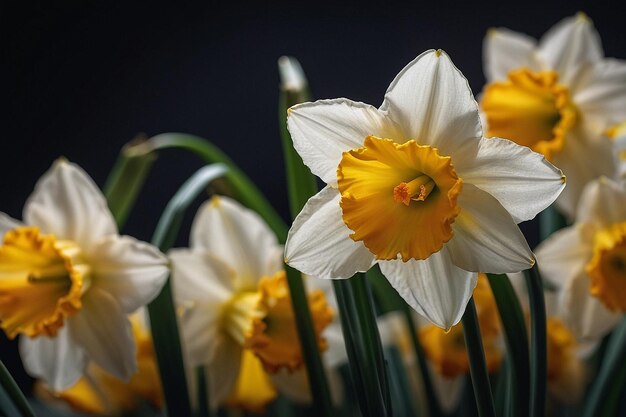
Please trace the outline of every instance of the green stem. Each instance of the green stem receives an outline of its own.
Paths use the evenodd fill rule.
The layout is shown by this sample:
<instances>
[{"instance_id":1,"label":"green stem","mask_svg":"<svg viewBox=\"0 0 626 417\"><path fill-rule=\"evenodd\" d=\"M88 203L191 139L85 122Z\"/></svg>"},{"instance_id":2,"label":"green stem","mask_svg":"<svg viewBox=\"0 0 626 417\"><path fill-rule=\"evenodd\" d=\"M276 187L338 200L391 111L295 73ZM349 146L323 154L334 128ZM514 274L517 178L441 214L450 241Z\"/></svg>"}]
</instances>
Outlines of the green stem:
<instances>
[{"instance_id":1,"label":"green stem","mask_svg":"<svg viewBox=\"0 0 626 417\"><path fill-rule=\"evenodd\" d=\"M110 209L113 214L117 224L120 229L123 227L150 170L156 158L156 154L145 149L145 140L135 140L127 144L123 147L113 168L110 173L104 188L104 192Z\"/></svg>"},{"instance_id":2,"label":"green stem","mask_svg":"<svg viewBox=\"0 0 626 417\"><path fill-rule=\"evenodd\" d=\"M477 408L480 417L495 417L495 408L488 375L478 320L474 301L472 296L469 301L462 319L463 329L469 358L470 372Z\"/></svg>"},{"instance_id":3,"label":"green stem","mask_svg":"<svg viewBox=\"0 0 626 417\"><path fill-rule=\"evenodd\" d=\"M611 399L609 394L615 386L619 385L620 377L626 361L626 317L614 330L609 340L599 373L595 381L591 386L585 405L582 417L591 417L599 415L600 410L604 407L608 408L607 401Z\"/></svg>"},{"instance_id":4,"label":"green stem","mask_svg":"<svg viewBox=\"0 0 626 417\"><path fill-rule=\"evenodd\" d=\"M303 357L307 367L309 382L314 406L317 410L318 415L329 417L333 415L333 408L330 393L323 363L321 359L316 336L314 330L313 322L309 308L302 308L309 305L303 281L300 272L287 265L285 265L289 289L297 328L302 348Z\"/></svg>"},{"instance_id":5,"label":"green stem","mask_svg":"<svg viewBox=\"0 0 626 417\"><path fill-rule=\"evenodd\" d=\"M357 274L350 279L333 281L337 299L351 372L362 414L367 417L380 417L391 416L391 408L389 388L386 366L372 302L371 292L367 281L363 274Z\"/></svg>"},{"instance_id":6,"label":"green stem","mask_svg":"<svg viewBox=\"0 0 626 417\"><path fill-rule=\"evenodd\" d=\"M194 153L207 163L222 163L229 169L224 178L232 185L235 192L235 198L251 209L258 213L275 233L281 242L285 241L287 233L287 228L284 222L254 184L239 168L231 159L218 148L207 140L193 135L181 133L164 133L153 137L146 142L146 149L150 151L156 151L171 148L184 149Z\"/></svg>"},{"instance_id":7,"label":"green stem","mask_svg":"<svg viewBox=\"0 0 626 417\"><path fill-rule=\"evenodd\" d=\"M511 398L512 404L509 408L515 417L527 416L530 393L529 355L527 331L524 316L517 296L507 276L503 275L486 274L500 314L509 358L507 362L509 368L506 377L509 381L506 385L510 388L502 392L508 392Z\"/></svg>"},{"instance_id":8,"label":"green stem","mask_svg":"<svg viewBox=\"0 0 626 417\"><path fill-rule=\"evenodd\" d=\"M528 289L530 308L531 332L530 371L531 392L530 395L530 407L529 416L533 417L537 417L545 415L546 398L547 364L547 349L546 316L545 302L543 292L542 280L538 270L536 262L531 269L524 271Z\"/></svg>"},{"instance_id":9,"label":"green stem","mask_svg":"<svg viewBox=\"0 0 626 417\"><path fill-rule=\"evenodd\" d=\"M303 73L295 58L282 57L279 63L279 70L282 81L278 113L282 144L285 161L289 203L292 218L296 217L309 198L317 192L317 185L316 180L295 150L286 125L287 108L310 98ZM290 293L299 336L308 372L309 382L317 414L330 417L333 413L332 403L325 371L320 355L310 310L302 307L308 306L308 300L301 275L297 270L285 265ZM295 79L297 87L293 87L288 81Z\"/></svg>"},{"instance_id":10,"label":"green stem","mask_svg":"<svg viewBox=\"0 0 626 417\"><path fill-rule=\"evenodd\" d=\"M0 361L0 383L7 396L12 400L13 404L23 417L36 417L26 398L1 360Z\"/></svg>"},{"instance_id":11,"label":"green stem","mask_svg":"<svg viewBox=\"0 0 626 417\"><path fill-rule=\"evenodd\" d=\"M173 299L170 279L168 279L162 291L148 307L150 318L152 335L166 402L168 416L191 416L187 383ZM226 171L226 166L218 164L203 167L187 180L170 201L162 214L153 236L152 243L164 252L168 251L173 244L178 233L182 219L187 208L207 185L211 181L223 175Z\"/></svg>"}]
</instances>

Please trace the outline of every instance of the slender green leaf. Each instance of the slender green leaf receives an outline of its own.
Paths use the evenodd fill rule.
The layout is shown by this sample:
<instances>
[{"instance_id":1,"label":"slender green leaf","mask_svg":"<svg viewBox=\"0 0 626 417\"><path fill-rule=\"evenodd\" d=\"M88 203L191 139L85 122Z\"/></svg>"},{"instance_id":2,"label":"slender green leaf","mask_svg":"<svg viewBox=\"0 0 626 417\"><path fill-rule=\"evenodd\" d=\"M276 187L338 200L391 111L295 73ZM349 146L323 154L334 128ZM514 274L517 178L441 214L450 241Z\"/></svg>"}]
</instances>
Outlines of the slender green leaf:
<instances>
[{"instance_id":1,"label":"slender green leaf","mask_svg":"<svg viewBox=\"0 0 626 417\"><path fill-rule=\"evenodd\" d=\"M510 380L505 385L509 389L502 391L511 396L512 405L508 408L514 417L527 416L530 395L529 352L527 331L523 312L516 294L507 276L503 274L501 275L487 274L488 279L500 314L508 353L510 358L507 362L507 368L506 377Z\"/></svg>"},{"instance_id":2,"label":"slender green leaf","mask_svg":"<svg viewBox=\"0 0 626 417\"><path fill-rule=\"evenodd\" d=\"M168 279L162 291L148 307L150 318L152 335L166 402L167 411L169 416L191 416L187 383L174 305L170 280ZM213 180L223 175L227 169L223 164L215 164L202 168L186 181L170 201L162 214L153 236L152 243L164 252L170 249L174 242L179 230L182 219L187 208L207 185Z\"/></svg>"},{"instance_id":3,"label":"slender green leaf","mask_svg":"<svg viewBox=\"0 0 626 417\"><path fill-rule=\"evenodd\" d=\"M594 417L599 415L608 416L607 412L617 408L620 395L610 395L615 389L620 390L624 385L623 376L626 360L626 317L614 330L609 340L599 373L596 379L592 385L588 394L582 416L585 417ZM600 414L601 410L606 413Z\"/></svg>"},{"instance_id":4,"label":"slender green leaf","mask_svg":"<svg viewBox=\"0 0 626 417\"><path fill-rule=\"evenodd\" d=\"M104 188L104 192L110 209L114 217L119 228L123 227L149 172L156 158L155 153L145 149L145 140L135 140L127 144L123 147L113 168L110 173Z\"/></svg>"},{"instance_id":5,"label":"slender green leaf","mask_svg":"<svg viewBox=\"0 0 626 417\"><path fill-rule=\"evenodd\" d=\"M317 187L315 178L304 164L294 148L293 143L286 126L287 108L309 98L307 84L300 66L294 58L282 57L279 61L279 70L281 78L281 87L278 112L283 151L284 155L288 188L288 196L292 218L296 217L309 198L317 192ZM315 406L320 415L331 416L333 409L325 371L320 355L309 309L303 307L308 305L308 300L300 272L286 265L288 285L292 299L292 304L305 361L307 365L309 381Z\"/></svg>"},{"instance_id":6,"label":"slender green leaf","mask_svg":"<svg viewBox=\"0 0 626 417\"><path fill-rule=\"evenodd\" d=\"M164 133L153 137L146 142L145 151L150 152L173 148L187 150L195 154L207 163L222 163L229 169L224 178L232 185L237 200L260 215L274 232L281 242L285 241L287 233L287 227L284 222L254 184L227 155L214 145L205 139L193 135L182 133Z\"/></svg>"},{"instance_id":7,"label":"slender green leaf","mask_svg":"<svg viewBox=\"0 0 626 417\"><path fill-rule=\"evenodd\" d=\"M480 417L495 417L495 408L488 375L480 330L473 297L469 301L465 312L462 319L463 329L469 358L470 372L474 394L478 411Z\"/></svg>"},{"instance_id":8,"label":"slender green leaf","mask_svg":"<svg viewBox=\"0 0 626 417\"><path fill-rule=\"evenodd\" d=\"M547 361L547 337L545 300L544 300L542 280L538 270L536 262L531 269L524 271L528 289L530 308L531 345L530 356L530 377L531 387L529 417L544 416L546 408Z\"/></svg>"},{"instance_id":9,"label":"slender green leaf","mask_svg":"<svg viewBox=\"0 0 626 417\"><path fill-rule=\"evenodd\" d=\"M26 398L7 369L2 361L0 359L0 380L1 388L6 395L7 399L10 399L14 408L24 417L34 417L35 415ZM10 412L11 406L5 406L4 404L0 404L4 412Z\"/></svg>"},{"instance_id":10,"label":"slender green leaf","mask_svg":"<svg viewBox=\"0 0 626 417\"><path fill-rule=\"evenodd\" d=\"M333 281L338 304L350 367L355 389L362 414L366 417L377 417L392 416L389 386L386 366L373 307L371 292L367 280L363 274L357 274L350 279Z\"/></svg>"}]
</instances>

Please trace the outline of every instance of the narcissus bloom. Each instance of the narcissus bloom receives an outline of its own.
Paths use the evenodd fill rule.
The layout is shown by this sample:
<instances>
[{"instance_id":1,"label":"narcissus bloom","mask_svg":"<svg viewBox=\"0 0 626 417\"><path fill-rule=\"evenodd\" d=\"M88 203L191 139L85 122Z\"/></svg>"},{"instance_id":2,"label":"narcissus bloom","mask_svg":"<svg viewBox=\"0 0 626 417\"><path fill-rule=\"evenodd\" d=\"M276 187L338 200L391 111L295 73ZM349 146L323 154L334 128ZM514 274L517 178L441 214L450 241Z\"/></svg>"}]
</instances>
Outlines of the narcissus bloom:
<instances>
[{"instance_id":1,"label":"narcissus bloom","mask_svg":"<svg viewBox=\"0 0 626 417\"><path fill-rule=\"evenodd\" d=\"M0 232L5 237L0 250L0 326L11 339L20 333L20 351L26 370L32 375L43 379L55 392L68 388L78 380L90 360L120 379L129 380L137 368L134 339L127 316L156 297L167 279L169 262L155 247L126 236L120 236L104 197L86 173L77 166L59 159L39 181L24 208L24 224L0 213Z\"/></svg>"},{"instance_id":2,"label":"narcissus bloom","mask_svg":"<svg viewBox=\"0 0 626 417\"><path fill-rule=\"evenodd\" d=\"M478 271L496 272L519 271L533 266L534 257L516 223L530 219L554 201L564 186L565 179L560 171L538 154L505 139L484 139L477 106L466 80L444 52L431 50L423 53L405 67L391 84L380 109L345 99L325 100L293 106L289 111L288 124L295 148L311 171L327 183L325 188L309 200L294 222L288 236L285 257L290 265L309 275L325 278L347 278L360 271L365 271L378 261L383 273L398 292L414 309L440 327L448 329L459 321L476 282Z\"/></svg>"},{"instance_id":3,"label":"narcissus bloom","mask_svg":"<svg viewBox=\"0 0 626 417\"><path fill-rule=\"evenodd\" d=\"M485 71L488 83L482 95L481 106L485 116L487 135L508 138L543 154L563 170L568 179L568 186L557 201L558 207L572 219L575 215L576 204L586 183L601 175L612 176L614 168L611 152L611 144L602 133L613 124L626 120L626 62L614 59L605 59L599 36L588 16L580 13L556 24L538 42L528 36L506 29L491 29L485 38L484 47Z\"/></svg>"},{"instance_id":4,"label":"narcissus bloom","mask_svg":"<svg viewBox=\"0 0 626 417\"><path fill-rule=\"evenodd\" d=\"M576 223L555 233L542 243L536 251L540 269L544 277L556 286L561 297L559 314L579 340L596 340L608 333L618 322L626 310L626 190L623 185L607 178L602 177L585 186L578 208L578 217Z\"/></svg>"},{"instance_id":5,"label":"narcissus bloom","mask_svg":"<svg viewBox=\"0 0 626 417\"><path fill-rule=\"evenodd\" d=\"M193 223L189 249L177 249L170 252L173 268L174 295L180 312L181 331L190 366L207 366L209 398L214 408L225 404L252 410L260 410L281 392L298 401L309 399L309 391L290 297L282 262L282 248L271 231L258 215L226 197L215 196L201 207ZM326 351L328 344L322 333L335 317L323 290L313 290L308 292L309 304L320 349Z\"/></svg>"}]
</instances>

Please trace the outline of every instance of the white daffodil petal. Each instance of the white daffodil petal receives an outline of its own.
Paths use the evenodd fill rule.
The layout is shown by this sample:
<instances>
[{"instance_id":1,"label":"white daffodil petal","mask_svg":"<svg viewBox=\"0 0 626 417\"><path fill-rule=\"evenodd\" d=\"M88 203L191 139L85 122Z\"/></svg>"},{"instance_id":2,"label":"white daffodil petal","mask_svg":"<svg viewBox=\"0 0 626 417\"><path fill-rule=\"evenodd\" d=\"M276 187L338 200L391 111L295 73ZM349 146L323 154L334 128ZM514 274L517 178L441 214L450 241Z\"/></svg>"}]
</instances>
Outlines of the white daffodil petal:
<instances>
[{"instance_id":1,"label":"white daffodil petal","mask_svg":"<svg viewBox=\"0 0 626 417\"><path fill-rule=\"evenodd\" d=\"M560 230L554 233L541 243L535 250L538 266L544 278L559 288L563 287L567 281L573 278L584 266L588 262L592 249L589 242L583 240L582 229L582 225L575 225Z\"/></svg>"},{"instance_id":2,"label":"white daffodil petal","mask_svg":"<svg viewBox=\"0 0 626 417\"><path fill-rule=\"evenodd\" d=\"M234 284L235 273L227 264L211 254L201 250L173 249L168 254L171 260L174 297L182 302L191 301L213 304L227 301L234 294Z\"/></svg>"},{"instance_id":3,"label":"white daffodil petal","mask_svg":"<svg viewBox=\"0 0 626 417\"><path fill-rule=\"evenodd\" d=\"M600 339L607 334L623 317L623 313L618 312L614 313L608 310L598 298L592 296L589 292L590 282L589 278L582 268L574 278L569 280L563 289L560 314L563 318L566 324L572 331L577 338L584 341Z\"/></svg>"},{"instance_id":4,"label":"white daffodil petal","mask_svg":"<svg viewBox=\"0 0 626 417\"><path fill-rule=\"evenodd\" d=\"M136 356L136 348L131 328L131 324L126 315L114 298L106 292L97 288L91 288L82 296L82 308L80 313L69 318L67 322L72 338L84 348L89 358L105 370L123 381L128 382L137 369Z\"/></svg>"},{"instance_id":5,"label":"white daffodil petal","mask_svg":"<svg viewBox=\"0 0 626 417\"><path fill-rule=\"evenodd\" d=\"M492 195L470 184L464 184L463 190L458 199L461 211L452 225L454 236L446 245L453 263L458 267L468 271L494 273L501 273L516 272L530 268L533 264L534 257L523 235L510 215Z\"/></svg>"},{"instance_id":6,"label":"white daffodil petal","mask_svg":"<svg viewBox=\"0 0 626 417\"><path fill-rule=\"evenodd\" d=\"M112 295L126 313L132 313L138 308L151 302L160 292L167 279L169 273L168 260L156 247L127 236L109 235L96 244L89 255L93 278L92 285L105 291Z\"/></svg>"},{"instance_id":7,"label":"white daffodil petal","mask_svg":"<svg viewBox=\"0 0 626 417\"><path fill-rule=\"evenodd\" d=\"M191 228L191 249L203 249L223 261L236 272L237 286L241 288L249 288L256 287L256 281L263 276L272 275L278 270L267 270L268 266L277 264L271 261L270 257L275 256L281 259L280 252L276 251L278 244L277 239L258 214L242 206L228 197L215 196L199 209Z\"/></svg>"},{"instance_id":8,"label":"white daffodil petal","mask_svg":"<svg viewBox=\"0 0 626 417\"><path fill-rule=\"evenodd\" d=\"M545 159L543 155L536 153L525 147L505 139L494 138L481 140L477 156L473 164L463 171L458 171L465 183L470 183L487 192L497 199L511 215L516 223L532 219L541 211L553 203L565 186L565 178L560 170Z\"/></svg>"},{"instance_id":9,"label":"white daffodil petal","mask_svg":"<svg viewBox=\"0 0 626 417\"><path fill-rule=\"evenodd\" d=\"M68 327L64 325L54 338L43 336L32 338L25 336L20 337L19 350L25 368L29 375L43 379L50 388L56 391L61 391L73 386L82 375L88 361L84 350L71 337Z\"/></svg>"},{"instance_id":10,"label":"white daffodil petal","mask_svg":"<svg viewBox=\"0 0 626 417\"><path fill-rule=\"evenodd\" d=\"M609 176L613 175L615 165L613 160L611 143L608 139L600 137L594 140L580 129L575 128L568 135L566 139L567 143L563 150L555 155L553 163L562 170L567 179L567 185L555 202L556 206L570 219L578 218L577 205L582 196L584 186L594 179L604 175Z\"/></svg>"},{"instance_id":11,"label":"white daffodil petal","mask_svg":"<svg viewBox=\"0 0 626 417\"><path fill-rule=\"evenodd\" d=\"M478 145L478 138L482 137L482 128L476 102L466 79L454 65L445 52L431 50L423 53L406 66L396 77L389 87L380 110L386 112L403 130L406 139L415 139L421 144L437 147L442 155L452 155L462 146L466 147L472 143L475 149ZM464 153L472 152L468 149L464 149Z\"/></svg>"},{"instance_id":12,"label":"white daffodil petal","mask_svg":"<svg viewBox=\"0 0 626 417\"><path fill-rule=\"evenodd\" d=\"M221 329L220 316L222 312L223 304L210 304L190 303L189 308L185 308L184 304L178 309L179 317L179 327L183 346L187 356L189 365L194 366L204 366L211 362L214 358L216 349L216 340L221 336Z\"/></svg>"},{"instance_id":13,"label":"white daffodil petal","mask_svg":"<svg viewBox=\"0 0 626 417\"><path fill-rule=\"evenodd\" d=\"M372 135L383 138L398 139L398 131L394 124L381 112L371 105L344 99L333 100L322 100L311 103L305 103L294 106L289 109L287 123L293 141L294 147L313 174L319 177L328 184L335 185L337 180L337 167L342 157L342 153L352 149L362 147L366 137Z\"/></svg>"},{"instance_id":14,"label":"white daffodil petal","mask_svg":"<svg viewBox=\"0 0 626 417\"><path fill-rule=\"evenodd\" d=\"M4 236L8 231L13 229L17 227L23 226L23 224L19 221L0 211L0 239L3 240Z\"/></svg>"},{"instance_id":15,"label":"white daffodil petal","mask_svg":"<svg viewBox=\"0 0 626 417\"><path fill-rule=\"evenodd\" d=\"M623 222L626 217L626 190L622 184L605 177L602 177L594 181L589 182L584 189L578 206L577 221L581 223L592 223L602 227L607 227L613 224Z\"/></svg>"},{"instance_id":16,"label":"white daffodil petal","mask_svg":"<svg viewBox=\"0 0 626 417\"><path fill-rule=\"evenodd\" d=\"M216 347L214 359L207 367L209 398L211 404L211 408L215 410L224 403L233 390L238 377L241 363L242 351L241 347L229 337L225 337L216 342Z\"/></svg>"},{"instance_id":17,"label":"white daffodil petal","mask_svg":"<svg viewBox=\"0 0 626 417\"><path fill-rule=\"evenodd\" d=\"M37 226L41 229L43 233L55 235L59 239L69 239L80 245L81 249L88 250L100 239L106 235L117 234L117 228L104 197L92 180L83 170L76 165L63 160L57 160L50 169L39 180L33 192L25 204L23 217L26 224Z\"/></svg>"},{"instance_id":18,"label":"white daffodil petal","mask_svg":"<svg viewBox=\"0 0 626 417\"><path fill-rule=\"evenodd\" d=\"M567 85L572 81L579 66L588 62L594 62L603 58L604 54L601 44L600 38L591 21L586 15L580 13L575 16L566 18L555 25L542 37L539 43L538 55L547 65L549 69L553 69L559 73L561 83Z\"/></svg>"},{"instance_id":19,"label":"white daffodil petal","mask_svg":"<svg viewBox=\"0 0 626 417\"><path fill-rule=\"evenodd\" d=\"M586 123L592 123L596 130L603 130L609 127L611 123L617 123L626 120L626 76L626 61L614 59L604 59L587 67L587 72L576 91L573 91L573 99L579 109L580 113L584 115Z\"/></svg>"},{"instance_id":20,"label":"white daffodil petal","mask_svg":"<svg viewBox=\"0 0 626 417\"><path fill-rule=\"evenodd\" d=\"M357 272L365 272L374 264L374 256L362 243L351 240L349 236L351 232L343 222L341 209L339 205L340 193L336 190L328 186L308 200L303 209L294 221L288 235L285 247L285 257L288 264L304 273L321 278L349 278Z\"/></svg>"},{"instance_id":21,"label":"white daffodil petal","mask_svg":"<svg viewBox=\"0 0 626 417\"><path fill-rule=\"evenodd\" d=\"M169 251L172 264L172 277L173 293L179 315L179 321L183 342L192 366L206 365L213 360L217 337L219 337L221 316L223 305L234 296L234 273L227 265L208 253L183 249Z\"/></svg>"},{"instance_id":22,"label":"white daffodil petal","mask_svg":"<svg viewBox=\"0 0 626 417\"><path fill-rule=\"evenodd\" d=\"M420 314L427 318L436 325L447 330L460 321L477 282L477 274L460 269L454 265L446 249L445 248L422 261L411 260L405 263L400 260L380 262L381 271L406 302Z\"/></svg>"},{"instance_id":23,"label":"white daffodil petal","mask_svg":"<svg viewBox=\"0 0 626 417\"><path fill-rule=\"evenodd\" d=\"M509 71L516 69L525 67L534 70L539 69L534 53L536 45L536 40L524 34L504 28L495 28L489 30L483 42L483 57L486 79L490 82L497 80L505 80Z\"/></svg>"}]
</instances>

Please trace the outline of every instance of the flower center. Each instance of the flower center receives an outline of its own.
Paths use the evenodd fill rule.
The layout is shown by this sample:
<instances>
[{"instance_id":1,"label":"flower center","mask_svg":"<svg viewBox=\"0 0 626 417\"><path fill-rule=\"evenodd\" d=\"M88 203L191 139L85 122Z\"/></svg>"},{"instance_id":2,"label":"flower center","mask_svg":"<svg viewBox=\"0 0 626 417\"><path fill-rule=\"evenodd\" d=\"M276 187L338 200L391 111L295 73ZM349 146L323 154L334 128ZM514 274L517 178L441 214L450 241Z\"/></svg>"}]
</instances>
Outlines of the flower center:
<instances>
[{"instance_id":1,"label":"flower center","mask_svg":"<svg viewBox=\"0 0 626 417\"><path fill-rule=\"evenodd\" d=\"M51 235L42 235L36 227L19 227L6 233L3 244L0 248L0 325L9 338L14 338L19 332L31 337L41 335L54 336L64 323L64 319L76 313L81 307L81 296L89 285L89 266L85 264L80 248L72 241L57 240Z\"/></svg>"},{"instance_id":2,"label":"flower center","mask_svg":"<svg viewBox=\"0 0 626 417\"><path fill-rule=\"evenodd\" d=\"M486 86L481 102L481 106L486 115L488 128L487 134L512 140L545 155L547 159L552 159L554 155L563 148L566 134L576 121L577 117L577 110L570 98L568 88L558 83L558 73L551 71L534 72L526 68L510 71L507 80L492 83Z\"/></svg>"},{"instance_id":3,"label":"flower center","mask_svg":"<svg viewBox=\"0 0 626 417\"><path fill-rule=\"evenodd\" d=\"M453 234L451 226L460 210L457 204L457 198L462 188L462 181L457 175L452 165L450 157L440 156L436 148L418 145L413 139L401 145L392 140L368 136L363 147L344 153L338 167L337 174L344 222L353 232L350 237L356 241L361 241L379 259L386 260L397 259L399 254L405 262L411 259L425 259L442 248L444 243L450 240Z\"/></svg>"},{"instance_id":4,"label":"flower center","mask_svg":"<svg viewBox=\"0 0 626 417\"><path fill-rule=\"evenodd\" d=\"M599 298L611 311L626 311L626 222L616 224L597 232L594 237L594 249L592 259L586 264L586 271L591 280L590 293Z\"/></svg>"},{"instance_id":5,"label":"flower center","mask_svg":"<svg viewBox=\"0 0 626 417\"><path fill-rule=\"evenodd\" d=\"M553 381L558 380L563 374L569 365L571 361L576 359L575 353L576 341L573 335L567 327L558 319L550 316L547 320L547 374L548 380Z\"/></svg>"},{"instance_id":6,"label":"flower center","mask_svg":"<svg viewBox=\"0 0 626 417\"><path fill-rule=\"evenodd\" d=\"M257 291L245 292L234 297L226 306L223 313L224 326L227 332L244 347L253 351L268 372L276 372L284 367L291 371L298 369L303 364L303 359L289 292L284 271L280 271L272 277L264 277L259 282ZM320 350L325 350L327 346L326 340L320 335L326 326L332 322L333 314L321 290L309 292L309 305Z\"/></svg>"},{"instance_id":7,"label":"flower center","mask_svg":"<svg viewBox=\"0 0 626 417\"><path fill-rule=\"evenodd\" d=\"M460 324L452 327L448 333L437 326L429 325L421 329L419 335L427 358L434 364L435 370L445 377L450 378L469 373L469 362L463 332L463 328ZM474 296L488 371L492 373L498 369L502 360L502 351L498 341L500 332L499 315L491 289L484 274L479 274L478 282L474 292Z\"/></svg>"}]
</instances>

